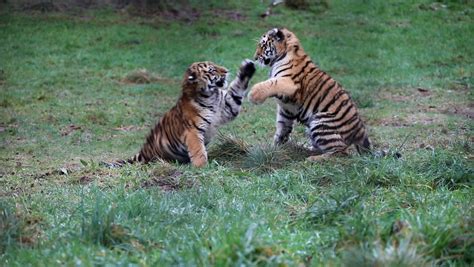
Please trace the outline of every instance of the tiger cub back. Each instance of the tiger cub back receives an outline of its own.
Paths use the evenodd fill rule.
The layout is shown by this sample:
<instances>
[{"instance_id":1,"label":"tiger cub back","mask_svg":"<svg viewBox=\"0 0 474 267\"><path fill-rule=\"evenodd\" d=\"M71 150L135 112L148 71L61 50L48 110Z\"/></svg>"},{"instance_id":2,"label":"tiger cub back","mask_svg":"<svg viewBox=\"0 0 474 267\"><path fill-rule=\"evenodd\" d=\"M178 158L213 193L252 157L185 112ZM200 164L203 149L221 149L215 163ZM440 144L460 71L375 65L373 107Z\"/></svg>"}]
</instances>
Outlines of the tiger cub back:
<instances>
[{"instance_id":1,"label":"tiger cub back","mask_svg":"<svg viewBox=\"0 0 474 267\"><path fill-rule=\"evenodd\" d=\"M286 29L273 29L264 34L261 38L256 49L255 58L260 64L270 67L270 78L253 86L249 95L250 102L261 103L268 97L276 97L278 105L274 142L280 144L288 141L295 120L306 126L313 148L321 153L331 154L336 153L344 153L350 145L355 144L359 153L370 151L371 145L365 126L354 103L342 86L329 75L318 67L305 52L295 34ZM316 156L310 159L318 159Z\"/></svg>"}]
</instances>

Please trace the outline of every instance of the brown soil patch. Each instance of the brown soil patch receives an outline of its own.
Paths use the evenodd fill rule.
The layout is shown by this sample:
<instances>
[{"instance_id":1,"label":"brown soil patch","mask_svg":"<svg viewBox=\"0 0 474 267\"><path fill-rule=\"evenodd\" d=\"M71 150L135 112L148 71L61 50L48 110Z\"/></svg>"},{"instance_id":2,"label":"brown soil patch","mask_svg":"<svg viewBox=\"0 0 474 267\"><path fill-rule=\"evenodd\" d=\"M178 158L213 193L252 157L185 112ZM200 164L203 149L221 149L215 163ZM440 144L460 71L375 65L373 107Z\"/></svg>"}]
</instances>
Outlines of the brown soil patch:
<instances>
[{"instance_id":1,"label":"brown soil patch","mask_svg":"<svg viewBox=\"0 0 474 267\"><path fill-rule=\"evenodd\" d=\"M127 126L122 126L114 128L114 130L119 131L126 132L137 131L141 130L145 128L149 128L150 127L137 126L133 125L129 125Z\"/></svg>"},{"instance_id":2,"label":"brown soil patch","mask_svg":"<svg viewBox=\"0 0 474 267\"><path fill-rule=\"evenodd\" d=\"M6 75L4 71L5 70L0 69L0 85L4 84L6 80Z\"/></svg>"},{"instance_id":3,"label":"brown soil patch","mask_svg":"<svg viewBox=\"0 0 474 267\"><path fill-rule=\"evenodd\" d=\"M159 76L155 74L153 74L146 69L139 69L134 71L133 71L125 76L124 78L120 80L121 83L126 84L144 84L155 83L164 80L164 79Z\"/></svg>"},{"instance_id":4,"label":"brown soil patch","mask_svg":"<svg viewBox=\"0 0 474 267\"><path fill-rule=\"evenodd\" d=\"M185 188L190 188L196 186L196 181L186 180L180 179L183 173L177 170L171 169L167 169L165 170L155 170L150 173L150 179L142 182L141 187L144 188L158 187L164 191L176 191Z\"/></svg>"},{"instance_id":5,"label":"brown soil patch","mask_svg":"<svg viewBox=\"0 0 474 267\"><path fill-rule=\"evenodd\" d=\"M456 115L465 117L470 119L474 119L474 103L470 103L469 105L465 106L451 106L442 110L441 109L441 113L451 115Z\"/></svg>"},{"instance_id":6,"label":"brown soil patch","mask_svg":"<svg viewBox=\"0 0 474 267\"><path fill-rule=\"evenodd\" d=\"M381 99L388 100L396 102L408 102L413 101L420 97L429 97L432 95L432 91L430 90L431 89L418 87L418 88L411 89L401 92L397 92L395 93L387 91L383 91L378 94L378 97Z\"/></svg>"},{"instance_id":7,"label":"brown soil patch","mask_svg":"<svg viewBox=\"0 0 474 267\"><path fill-rule=\"evenodd\" d=\"M213 13L217 14L218 16L223 17L229 20L236 21L242 21L246 19L247 18L245 15L238 11L234 10L213 10Z\"/></svg>"},{"instance_id":8,"label":"brown soil patch","mask_svg":"<svg viewBox=\"0 0 474 267\"><path fill-rule=\"evenodd\" d=\"M380 99L388 100L396 102L405 102L410 100L413 99L412 96L407 95L395 94L388 92L382 92L378 95Z\"/></svg>"},{"instance_id":9,"label":"brown soil patch","mask_svg":"<svg viewBox=\"0 0 474 267\"><path fill-rule=\"evenodd\" d=\"M119 79L119 83L122 84L128 85L133 84L146 84L157 83L176 84L177 82L176 80L159 76L159 75L152 73L146 69L142 68L144 69L139 69L131 72L124 77L124 78Z\"/></svg>"},{"instance_id":10,"label":"brown soil patch","mask_svg":"<svg viewBox=\"0 0 474 267\"><path fill-rule=\"evenodd\" d=\"M190 23L196 21L201 17L201 13L197 10L193 8L191 9L182 8L180 9L171 9L157 13L156 15L166 20L173 21L180 21Z\"/></svg>"},{"instance_id":11,"label":"brown soil patch","mask_svg":"<svg viewBox=\"0 0 474 267\"><path fill-rule=\"evenodd\" d=\"M67 136L73 132L77 130L80 130L81 128L82 127L78 126L72 124L68 126L67 126L61 130L61 136Z\"/></svg>"},{"instance_id":12,"label":"brown soil patch","mask_svg":"<svg viewBox=\"0 0 474 267\"><path fill-rule=\"evenodd\" d=\"M423 113L413 113L415 114L410 114L405 117L400 117L397 115L392 117L380 119L377 124L384 126L401 127L407 127L415 125L425 125L442 124L443 119L438 116L434 115L435 116L428 116L427 114Z\"/></svg>"},{"instance_id":13,"label":"brown soil patch","mask_svg":"<svg viewBox=\"0 0 474 267\"><path fill-rule=\"evenodd\" d=\"M424 88L418 87L417 90L420 94L422 96L430 96L431 94L431 90L430 90L426 88Z\"/></svg>"},{"instance_id":14,"label":"brown soil patch","mask_svg":"<svg viewBox=\"0 0 474 267\"><path fill-rule=\"evenodd\" d=\"M94 180L92 176L88 175L83 175L85 176L81 176L77 181L78 183L83 185L88 184Z\"/></svg>"}]
</instances>

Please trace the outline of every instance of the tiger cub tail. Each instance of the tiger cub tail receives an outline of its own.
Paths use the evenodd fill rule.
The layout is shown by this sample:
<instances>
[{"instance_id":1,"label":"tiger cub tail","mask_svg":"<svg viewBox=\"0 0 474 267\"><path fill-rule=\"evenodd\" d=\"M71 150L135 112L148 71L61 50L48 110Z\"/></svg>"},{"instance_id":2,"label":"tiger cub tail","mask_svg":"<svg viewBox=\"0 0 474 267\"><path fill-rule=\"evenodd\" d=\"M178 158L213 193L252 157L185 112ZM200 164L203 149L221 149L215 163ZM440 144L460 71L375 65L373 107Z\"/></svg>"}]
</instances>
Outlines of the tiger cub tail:
<instances>
[{"instance_id":1,"label":"tiger cub tail","mask_svg":"<svg viewBox=\"0 0 474 267\"><path fill-rule=\"evenodd\" d=\"M356 147L357 151L360 155L370 153L368 154L372 154L372 145L370 140L367 134L365 134L363 138L357 144L356 142Z\"/></svg>"},{"instance_id":2,"label":"tiger cub tail","mask_svg":"<svg viewBox=\"0 0 474 267\"><path fill-rule=\"evenodd\" d=\"M100 164L106 167L111 168L120 168L128 164L132 164L145 162L145 160L141 153L138 153L132 157L128 159L115 161L116 162L100 162Z\"/></svg>"}]
</instances>

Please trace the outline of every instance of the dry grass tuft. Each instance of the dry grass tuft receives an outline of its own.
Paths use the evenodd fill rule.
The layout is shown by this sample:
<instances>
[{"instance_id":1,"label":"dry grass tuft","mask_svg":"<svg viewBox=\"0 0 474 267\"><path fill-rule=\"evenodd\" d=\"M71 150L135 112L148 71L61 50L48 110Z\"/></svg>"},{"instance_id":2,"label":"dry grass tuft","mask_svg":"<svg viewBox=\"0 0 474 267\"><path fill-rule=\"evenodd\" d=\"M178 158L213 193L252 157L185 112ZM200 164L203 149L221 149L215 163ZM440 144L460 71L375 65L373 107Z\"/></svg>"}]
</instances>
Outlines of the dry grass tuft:
<instances>
[{"instance_id":1,"label":"dry grass tuft","mask_svg":"<svg viewBox=\"0 0 474 267\"><path fill-rule=\"evenodd\" d=\"M234 160L240 158L245 155L248 154L250 146L248 143L243 140L238 138L231 134L226 135L219 133L216 138L218 143L210 147L208 154L210 158L215 158L221 160Z\"/></svg>"},{"instance_id":2,"label":"dry grass tuft","mask_svg":"<svg viewBox=\"0 0 474 267\"><path fill-rule=\"evenodd\" d=\"M139 69L131 72L124 77L124 78L120 80L121 83L128 84L146 84L155 83L163 80L163 78L157 75L150 72L146 69L142 68L144 69Z\"/></svg>"}]
</instances>

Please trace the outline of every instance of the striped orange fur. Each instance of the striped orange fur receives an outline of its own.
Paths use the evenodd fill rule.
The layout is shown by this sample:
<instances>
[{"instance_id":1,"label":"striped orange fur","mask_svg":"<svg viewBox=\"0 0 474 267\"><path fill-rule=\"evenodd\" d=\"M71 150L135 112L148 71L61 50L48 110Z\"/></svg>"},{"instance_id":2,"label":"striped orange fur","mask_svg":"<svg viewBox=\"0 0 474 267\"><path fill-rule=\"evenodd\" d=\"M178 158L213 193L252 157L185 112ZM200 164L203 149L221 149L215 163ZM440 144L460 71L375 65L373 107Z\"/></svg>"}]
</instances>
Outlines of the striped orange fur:
<instances>
[{"instance_id":1,"label":"striped orange fur","mask_svg":"<svg viewBox=\"0 0 474 267\"><path fill-rule=\"evenodd\" d=\"M207 155L206 146L216 132L217 127L234 119L239 114L244 94L248 86L249 81L255 72L255 68L252 61L247 60L242 63L238 75L230 84L227 90L224 91L228 70L209 61L193 63L186 71L182 82L182 93L175 106L164 115L151 131L139 153L130 159L116 162L112 166L120 166L126 163L140 162L145 163L156 160L175 161L182 163L191 163L198 168L207 164Z\"/></svg>"},{"instance_id":2,"label":"striped orange fur","mask_svg":"<svg viewBox=\"0 0 474 267\"><path fill-rule=\"evenodd\" d=\"M286 143L293 128L294 120L306 125L313 148L326 156L335 153L344 153L349 146L354 144L360 153L371 150L371 144L366 129L355 104L342 86L329 75L318 67L305 52L298 38L289 30L283 28L270 30L262 36L257 46L255 57L262 65L270 67L270 76L268 80L255 84L249 94L250 101L257 104L261 103L269 97L276 97L278 105L274 143L279 144ZM321 156L314 156L309 159L318 160Z\"/></svg>"}]
</instances>

